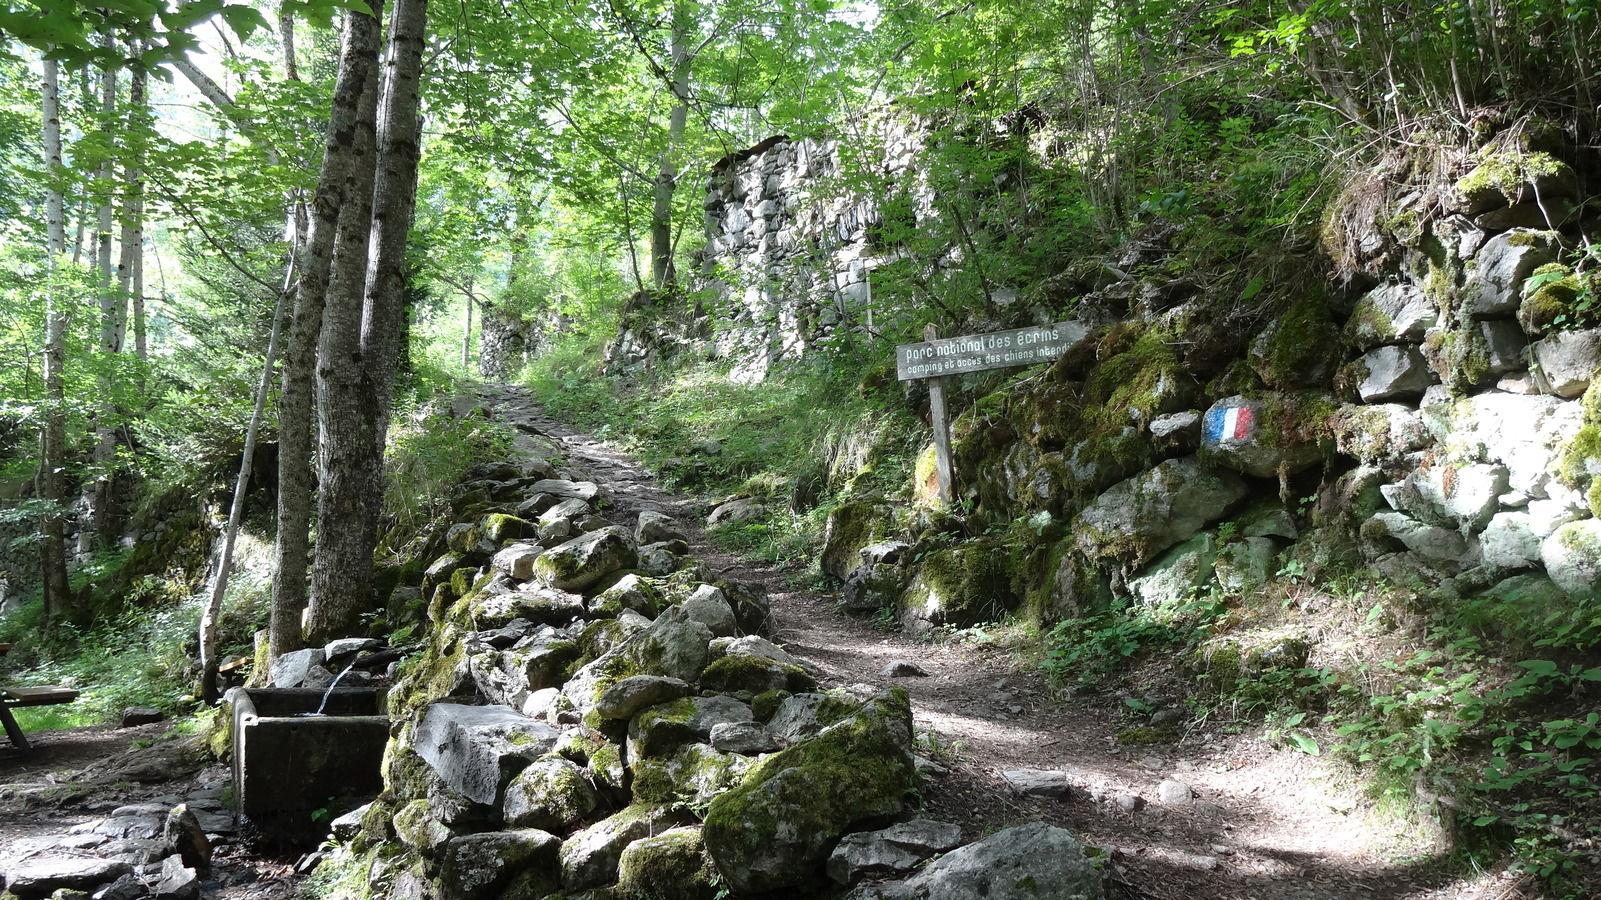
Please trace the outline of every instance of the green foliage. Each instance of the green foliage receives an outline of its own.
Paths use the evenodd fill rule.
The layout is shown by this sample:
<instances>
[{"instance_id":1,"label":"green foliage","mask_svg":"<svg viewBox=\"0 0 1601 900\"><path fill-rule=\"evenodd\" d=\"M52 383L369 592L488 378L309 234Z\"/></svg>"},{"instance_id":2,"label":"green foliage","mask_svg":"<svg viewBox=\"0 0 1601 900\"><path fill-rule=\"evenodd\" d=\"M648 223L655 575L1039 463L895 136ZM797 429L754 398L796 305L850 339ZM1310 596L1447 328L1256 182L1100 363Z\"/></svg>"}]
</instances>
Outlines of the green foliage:
<instances>
[{"instance_id":1,"label":"green foliage","mask_svg":"<svg viewBox=\"0 0 1601 900\"><path fill-rule=\"evenodd\" d=\"M450 491L475 464L509 459L513 434L508 427L476 415L457 419L448 410L430 401L397 411L385 458L385 490L381 531L389 536L379 544L379 557L391 552L402 557L413 542L426 539L426 524L450 513Z\"/></svg>"},{"instance_id":2,"label":"green foliage","mask_svg":"<svg viewBox=\"0 0 1601 900\"><path fill-rule=\"evenodd\" d=\"M1217 607L1208 600L1196 600L1174 610L1157 611L1127 604L1090 616L1065 620L1053 626L1044 637L1041 667L1054 686L1091 685L1123 668L1136 657L1144 652L1187 645L1199 640L1204 630L1217 616Z\"/></svg>"},{"instance_id":3,"label":"green foliage","mask_svg":"<svg viewBox=\"0 0 1601 900\"><path fill-rule=\"evenodd\" d=\"M40 605L36 600L0 622L0 641L17 641L18 647L2 661L5 682L27 684L64 684L80 691L80 697L71 705L18 710L16 715L25 730L61 728L114 721L128 706L146 706L178 713L194 701L188 694L193 661L187 650L198 626L200 607L194 603L173 605L157 610L126 608L85 630L58 622L49 633L43 630Z\"/></svg>"}]
</instances>

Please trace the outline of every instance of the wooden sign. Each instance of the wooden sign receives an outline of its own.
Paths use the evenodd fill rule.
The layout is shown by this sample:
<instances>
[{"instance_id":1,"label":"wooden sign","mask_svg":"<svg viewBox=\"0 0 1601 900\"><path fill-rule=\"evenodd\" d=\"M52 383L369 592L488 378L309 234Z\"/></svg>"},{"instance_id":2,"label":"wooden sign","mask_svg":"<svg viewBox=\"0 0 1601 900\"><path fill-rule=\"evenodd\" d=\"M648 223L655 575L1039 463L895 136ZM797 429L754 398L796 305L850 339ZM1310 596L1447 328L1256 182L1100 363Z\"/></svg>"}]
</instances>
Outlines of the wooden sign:
<instances>
[{"instance_id":1,"label":"wooden sign","mask_svg":"<svg viewBox=\"0 0 1601 900\"><path fill-rule=\"evenodd\" d=\"M937 377L1011 366L1023 366L1052 361L1086 336L1088 329L1079 322L1059 322L1051 325L941 339L929 339L919 343L901 345L896 348L898 381Z\"/></svg>"},{"instance_id":2,"label":"wooden sign","mask_svg":"<svg viewBox=\"0 0 1601 900\"><path fill-rule=\"evenodd\" d=\"M954 500L952 463L948 420L943 387L945 376L1011 366L1023 366L1052 361L1087 336L1089 330L1078 322L1060 322L1050 325L940 339L933 325L926 326L924 342L896 347L898 380L929 379L930 413L936 452L936 474L941 501L948 504Z\"/></svg>"}]
</instances>

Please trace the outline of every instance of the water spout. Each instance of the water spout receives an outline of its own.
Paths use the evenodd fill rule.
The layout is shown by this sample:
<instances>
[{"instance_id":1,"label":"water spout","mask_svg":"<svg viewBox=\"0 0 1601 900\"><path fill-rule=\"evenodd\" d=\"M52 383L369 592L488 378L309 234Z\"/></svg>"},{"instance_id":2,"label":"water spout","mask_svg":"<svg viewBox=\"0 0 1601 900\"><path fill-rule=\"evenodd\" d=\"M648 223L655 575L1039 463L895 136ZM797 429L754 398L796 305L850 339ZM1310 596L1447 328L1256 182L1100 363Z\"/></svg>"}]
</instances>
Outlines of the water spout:
<instances>
[{"instance_id":1,"label":"water spout","mask_svg":"<svg viewBox=\"0 0 1601 900\"><path fill-rule=\"evenodd\" d=\"M324 710L329 699L333 691L339 683L355 666L356 662L353 660L349 665L334 678L325 692L317 709L313 715L319 716L324 714Z\"/></svg>"}]
</instances>

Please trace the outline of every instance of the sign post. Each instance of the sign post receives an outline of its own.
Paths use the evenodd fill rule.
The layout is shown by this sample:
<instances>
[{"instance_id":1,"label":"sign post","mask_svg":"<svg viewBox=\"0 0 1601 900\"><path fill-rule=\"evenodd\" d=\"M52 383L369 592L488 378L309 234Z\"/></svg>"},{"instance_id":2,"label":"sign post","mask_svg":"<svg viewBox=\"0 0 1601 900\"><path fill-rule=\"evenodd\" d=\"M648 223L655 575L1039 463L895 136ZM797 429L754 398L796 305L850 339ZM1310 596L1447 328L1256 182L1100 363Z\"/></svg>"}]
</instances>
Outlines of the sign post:
<instances>
[{"instance_id":1,"label":"sign post","mask_svg":"<svg viewBox=\"0 0 1601 900\"><path fill-rule=\"evenodd\" d=\"M927 379L929 383L930 415L936 451L936 473L941 501L947 504L954 502L953 472L948 417L944 389L945 376L1004 367L1023 366L1052 361L1088 336L1089 329L1077 322L1060 322L1050 325L940 339L933 324L926 327L923 342L901 345L896 348L898 381Z\"/></svg>"}]
</instances>

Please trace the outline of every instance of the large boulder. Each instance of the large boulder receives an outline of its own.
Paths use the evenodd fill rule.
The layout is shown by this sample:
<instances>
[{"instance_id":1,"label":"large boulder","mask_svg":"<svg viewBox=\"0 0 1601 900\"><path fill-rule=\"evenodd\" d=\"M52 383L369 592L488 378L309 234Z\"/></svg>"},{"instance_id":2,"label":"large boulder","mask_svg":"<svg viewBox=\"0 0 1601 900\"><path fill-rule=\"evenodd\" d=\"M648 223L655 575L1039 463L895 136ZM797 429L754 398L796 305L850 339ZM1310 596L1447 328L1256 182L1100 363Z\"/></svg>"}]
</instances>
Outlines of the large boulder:
<instances>
[{"instance_id":1,"label":"large boulder","mask_svg":"<svg viewBox=\"0 0 1601 900\"><path fill-rule=\"evenodd\" d=\"M506 788L502 813L507 824L519 827L531 827L556 832L563 832L589 815L599 805L600 799L594 787L579 767L566 759L552 757L539 760L524 769Z\"/></svg>"},{"instance_id":2,"label":"large boulder","mask_svg":"<svg viewBox=\"0 0 1601 900\"><path fill-rule=\"evenodd\" d=\"M918 819L873 832L863 832L846 835L831 853L827 865L829 877L841 885L851 885L865 877L892 875L907 872L934 854L950 851L961 844L961 827L954 824Z\"/></svg>"},{"instance_id":3,"label":"large boulder","mask_svg":"<svg viewBox=\"0 0 1601 900\"><path fill-rule=\"evenodd\" d=\"M1255 477L1272 477L1299 472L1317 463L1323 455L1318 442L1327 435L1326 420L1335 408L1332 398L1316 393L1276 393L1262 399L1250 399L1240 396L1227 397L1212 405L1203 416L1201 455L1207 460Z\"/></svg>"},{"instance_id":4,"label":"large boulder","mask_svg":"<svg viewBox=\"0 0 1601 900\"><path fill-rule=\"evenodd\" d=\"M1424 407L1424 421L1439 440L1448 442L1456 459L1500 463L1508 469L1509 488L1532 498L1546 498L1552 486L1551 465L1564 445L1579 431L1582 415L1580 405L1548 396L1528 396L1489 390L1457 401Z\"/></svg>"},{"instance_id":5,"label":"large boulder","mask_svg":"<svg viewBox=\"0 0 1601 900\"><path fill-rule=\"evenodd\" d=\"M593 502L600 493L598 486L592 482L575 482L559 479L543 479L535 482L528 490L531 495L540 494L549 494L564 499L576 499L588 502Z\"/></svg>"},{"instance_id":6,"label":"large boulder","mask_svg":"<svg viewBox=\"0 0 1601 900\"><path fill-rule=\"evenodd\" d=\"M891 900L979 900L1100 900L1105 896L1100 866L1085 854L1083 846L1067 831L1041 821L1006 829L941 857L908 881L859 891L850 896Z\"/></svg>"},{"instance_id":7,"label":"large boulder","mask_svg":"<svg viewBox=\"0 0 1601 900\"><path fill-rule=\"evenodd\" d=\"M680 803L693 807L703 806L721 793L737 785L752 765L752 760L743 755L719 750L709 744L696 742L682 745L668 755L631 759L629 768L632 774L631 788L636 802Z\"/></svg>"},{"instance_id":8,"label":"large boulder","mask_svg":"<svg viewBox=\"0 0 1601 900\"><path fill-rule=\"evenodd\" d=\"M559 736L555 730L504 706L470 706L448 703L436 703L429 706L416 728L411 744L417 753L434 771L443 783L471 801L488 806L500 806L506 787L517 774L552 748Z\"/></svg>"},{"instance_id":9,"label":"large boulder","mask_svg":"<svg viewBox=\"0 0 1601 900\"><path fill-rule=\"evenodd\" d=\"M1476 318L1499 318L1513 316L1520 306L1522 282L1539 266L1551 262L1559 248L1560 237L1553 232L1514 229L1490 239L1481 250L1461 294L1463 312Z\"/></svg>"},{"instance_id":10,"label":"large boulder","mask_svg":"<svg viewBox=\"0 0 1601 900\"><path fill-rule=\"evenodd\" d=\"M1351 342L1364 352L1384 344L1421 342L1427 330L1436 324L1438 314L1435 306L1415 284L1405 281L1385 284L1371 291L1359 301L1348 323L1346 333Z\"/></svg>"},{"instance_id":11,"label":"large boulder","mask_svg":"<svg viewBox=\"0 0 1601 900\"><path fill-rule=\"evenodd\" d=\"M555 890L560 886L558 854L561 842L557 836L535 829L518 830L454 836L445 844L440 874L441 900L483 900L511 893L511 888L521 888L520 896L538 897Z\"/></svg>"},{"instance_id":12,"label":"large boulder","mask_svg":"<svg viewBox=\"0 0 1601 900\"><path fill-rule=\"evenodd\" d=\"M1249 492L1245 482L1235 473L1206 469L1193 457L1165 460L1149 471L1117 483L1090 503L1080 514L1075 531L1076 546L1089 557L1114 557L1137 566L1195 534L1206 524L1232 512Z\"/></svg>"},{"instance_id":13,"label":"large boulder","mask_svg":"<svg viewBox=\"0 0 1601 900\"><path fill-rule=\"evenodd\" d=\"M1541 555L1551 580L1576 599L1591 599L1597 594L1597 584L1601 582L1601 519L1584 519L1558 527L1542 544Z\"/></svg>"},{"instance_id":14,"label":"large boulder","mask_svg":"<svg viewBox=\"0 0 1601 900\"><path fill-rule=\"evenodd\" d=\"M935 551L924 557L899 600L899 620L908 633L921 633L940 625L969 625L1000 619L1017 605L1018 598L1013 590L1009 551L1001 541L991 538L982 539Z\"/></svg>"},{"instance_id":15,"label":"large boulder","mask_svg":"<svg viewBox=\"0 0 1601 900\"><path fill-rule=\"evenodd\" d=\"M637 561L637 551L631 535L624 528L613 526L587 533L547 550L534 563L534 577L545 586L562 590L580 591L593 585L612 573L633 567Z\"/></svg>"},{"instance_id":16,"label":"large boulder","mask_svg":"<svg viewBox=\"0 0 1601 900\"><path fill-rule=\"evenodd\" d=\"M496 629L518 620L534 624L565 625L584 613L583 597L568 591L545 587L528 586L519 590L495 593L483 591L474 594L468 603L473 622L481 629Z\"/></svg>"},{"instance_id":17,"label":"large boulder","mask_svg":"<svg viewBox=\"0 0 1601 900\"><path fill-rule=\"evenodd\" d=\"M908 694L898 686L876 696L857 713L821 731L817 736L757 762L739 786L713 799L705 818L704 837L709 852L732 889L744 893L800 889L817 883L829 851L841 836L863 825L886 820L899 813L915 778L909 750L911 711Z\"/></svg>"},{"instance_id":18,"label":"large boulder","mask_svg":"<svg viewBox=\"0 0 1601 900\"><path fill-rule=\"evenodd\" d=\"M601 886L616 880L621 855L628 845L662 831L673 822L673 816L665 807L647 804L635 804L574 834L562 846L560 856L563 887L572 892Z\"/></svg>"},{"instance_id":19,"label":"large boulder","mask_svg":"<svg viewBox=\"0 0 1601 900\"><path fill-rule=\"evenodd\" d=\"M86 858L46 856L27 860L11 867L6 873L5 886L8 893L20 896L46 895L59 889L86 891L130 873L131 865L124 861Z\"/></svg>"},{"instance_id":20,"label":"large boulder","mask_svg":"<svg viewBox=\"0 0 1601 900\"><path fill-rule=\"evenodd\" d=\"M890 528L890 514L886 507L864 500L843 503L829 515L825 527L823 547L819 557L819 564L824 574L843 580L859 563L860 551L887 536Z\"/></svg>"}]
</instances>

